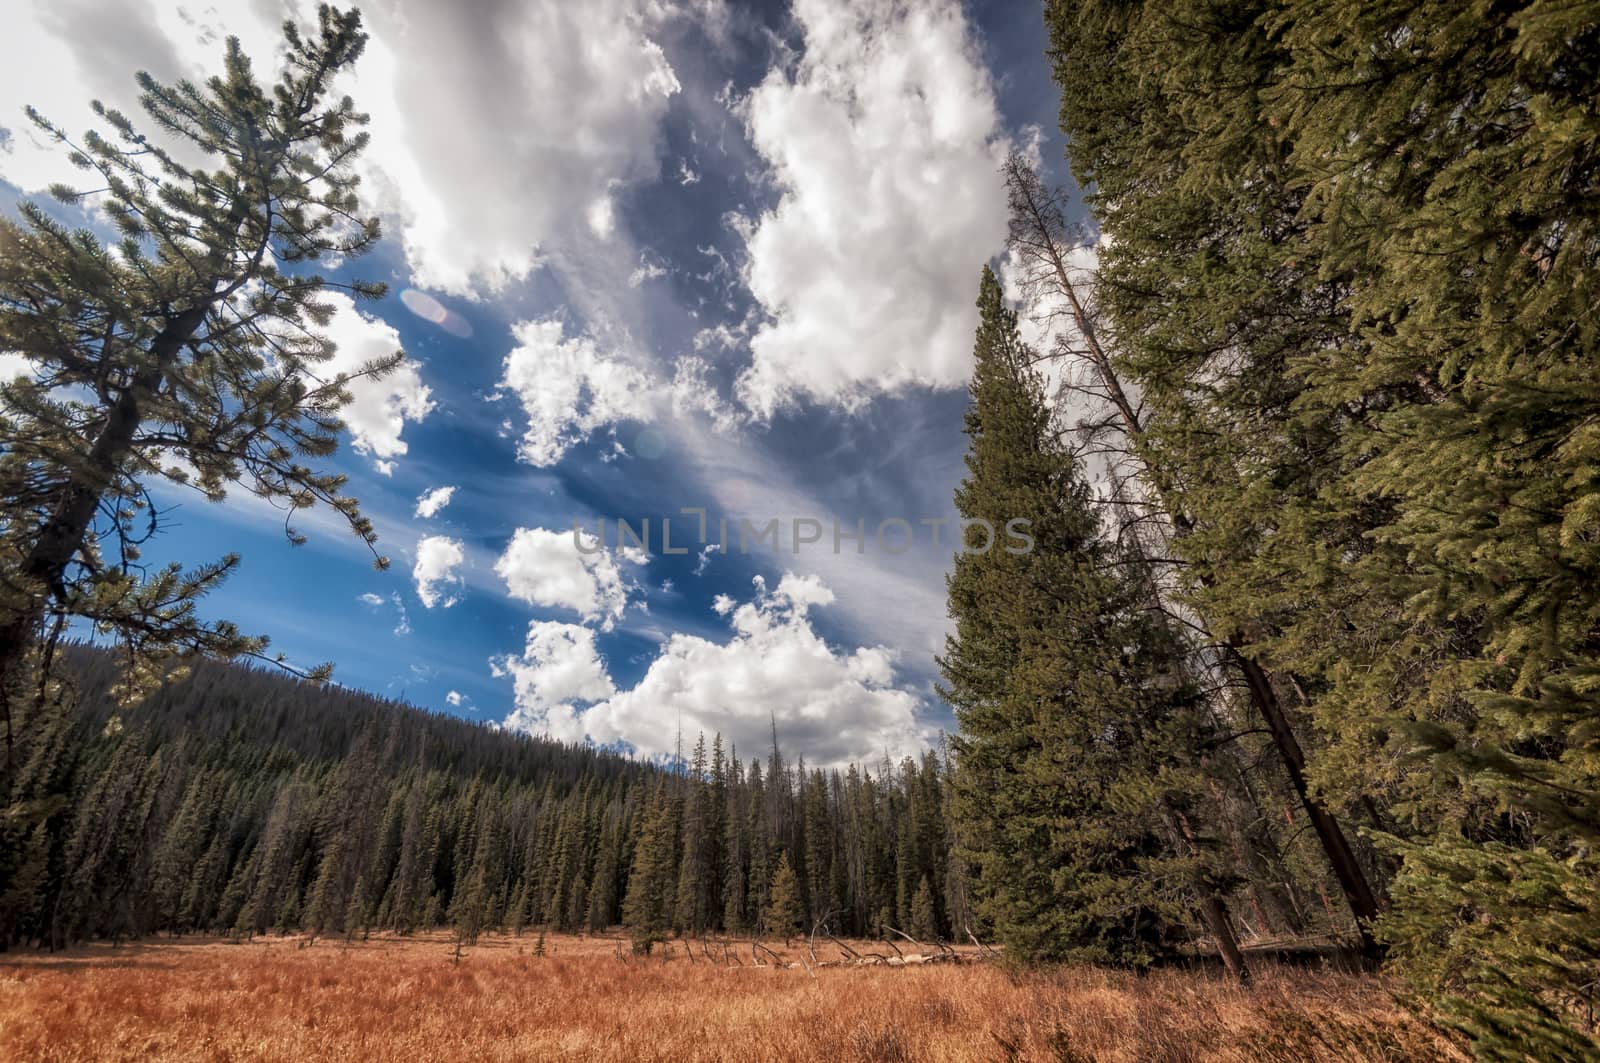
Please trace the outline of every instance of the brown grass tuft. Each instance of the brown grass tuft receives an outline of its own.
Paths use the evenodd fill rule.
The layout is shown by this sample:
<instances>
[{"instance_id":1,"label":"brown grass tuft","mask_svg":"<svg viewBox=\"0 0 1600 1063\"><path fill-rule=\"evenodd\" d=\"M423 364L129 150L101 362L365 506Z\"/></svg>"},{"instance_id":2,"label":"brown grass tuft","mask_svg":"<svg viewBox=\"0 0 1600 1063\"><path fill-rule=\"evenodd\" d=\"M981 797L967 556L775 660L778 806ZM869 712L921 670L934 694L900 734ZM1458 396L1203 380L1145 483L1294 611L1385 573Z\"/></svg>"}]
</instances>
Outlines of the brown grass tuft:
<instances>
[{"instance_id":1,"label":"brown grass tuft","mask_svg":"<svg viewBox=\"0 0 1600 1063\"><path fill-rule=\"evenodd\" d=\"M409 939L381 936L361 945L283 938L245 943L169 941L0 958L0 1058L45 1061L122 1060L422 1059L640 1061L800 1060L927 1061L1094 1061L1463 1060L1446 1038L1398 1005L1381 982L1356 976L1267 967L1248 991L1210 974L1166 971L1143 977L1091 968L1016 976L982 963L904 968L825 968L815 972L750 966L749 946L731 950L745 966L708 962L698 946L693 965L676 942L670 958L618 956L615 939L549 936L546 957L535 957L528 938L488 937L452 963L453 942L444 934ZM777 950L796 960L805 952L799 946Z\"/></svg>"}]
</instances>

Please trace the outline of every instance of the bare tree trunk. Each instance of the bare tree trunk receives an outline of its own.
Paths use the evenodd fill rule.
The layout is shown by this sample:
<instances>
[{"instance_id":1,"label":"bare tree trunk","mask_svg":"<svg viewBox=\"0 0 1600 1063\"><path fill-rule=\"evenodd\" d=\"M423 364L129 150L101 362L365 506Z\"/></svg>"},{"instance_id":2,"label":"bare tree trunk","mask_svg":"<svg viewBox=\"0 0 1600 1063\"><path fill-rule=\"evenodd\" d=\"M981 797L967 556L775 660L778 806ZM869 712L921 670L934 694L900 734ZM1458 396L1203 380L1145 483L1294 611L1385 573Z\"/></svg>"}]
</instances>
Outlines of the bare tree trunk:
<instances>
[{"instance_id":1,"label":"bare tree trunk","mask_svg":"<svg viewBox=\"0 0 1600 1063\"><path fill-rule=\"evenodd\" d=\"M1208 891L1201 897L1200 912L1209 932L1215 941L1224 964L1230 974L1242 984L1248 985L1251 979L1249 970L1234 933L1230 916L1222 899L1213 891Z\"/></svg>"},{"instance_id":2,"label":"bare tree trunk","mask_svg":"<svg viewBox=\"0 0 1600 1063\"><path fill-rule=\"evenodd\" d=\"M1305 756L1268 675L1256 661L1243 653L1231 640L1228 645L1230 655L1243 674L1255 705L1266 723L1298 797L1306 811L1357 922L1362 954L1370 960L1382 959L1382 948L1372 935L1370 925L1380 912L1381 907L1365 873L1337 820L1310 791L1305 775Z\"/></svg>"}]
</instances>

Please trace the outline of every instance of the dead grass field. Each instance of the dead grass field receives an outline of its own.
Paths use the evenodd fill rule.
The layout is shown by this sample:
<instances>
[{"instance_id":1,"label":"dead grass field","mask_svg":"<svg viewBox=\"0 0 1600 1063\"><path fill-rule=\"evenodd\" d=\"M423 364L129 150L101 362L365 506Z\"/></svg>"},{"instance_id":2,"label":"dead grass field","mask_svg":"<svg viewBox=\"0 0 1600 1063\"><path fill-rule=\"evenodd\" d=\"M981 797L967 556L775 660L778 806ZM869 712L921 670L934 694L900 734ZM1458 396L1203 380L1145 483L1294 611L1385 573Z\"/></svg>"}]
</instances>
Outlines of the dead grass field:
<instances>
[{"instance_id":1,"label":"dead grass field","mask_svg":"<svg viewBox=\"0 0 1600 1063\"><path fill-rule=\"evenodd\" d=\"M776 969L751 967L748 942L739 967L688 961L678 943L667 958L621 956L615 939L550 936L544 957L533 956L534 937L487 937L454 960L451 938L435 935L409 939L386 937L347 947L338 941L271 938L248 943L160 941L117 947L98 945L58 954L0 954L0 1059L26 1061L129 1060L395 1060L774 1061L829 1060L915 1061L1462 1060L1446 1039L1398 1005L1379 982L1350 975L1267 967L1247 991L1205 972L1162 971L1143 978L1091 968L1017 977L984 962L901 968ZM818 946L820 960L840 954Z\"/></svg>"}]
</instances>

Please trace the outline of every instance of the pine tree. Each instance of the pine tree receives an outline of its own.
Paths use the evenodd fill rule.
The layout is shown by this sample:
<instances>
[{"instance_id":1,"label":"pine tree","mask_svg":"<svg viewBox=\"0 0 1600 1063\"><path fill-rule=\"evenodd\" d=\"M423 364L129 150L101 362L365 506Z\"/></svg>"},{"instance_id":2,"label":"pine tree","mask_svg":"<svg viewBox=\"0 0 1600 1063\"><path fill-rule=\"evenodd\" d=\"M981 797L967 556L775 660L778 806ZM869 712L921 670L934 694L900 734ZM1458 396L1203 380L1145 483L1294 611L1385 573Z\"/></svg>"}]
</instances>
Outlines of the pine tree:
<instances>
[{"instance_id":1,"label":"pine tree","mask_svg":"<svg viewBox=\"0 0 1600 1063\"><path fill-rule=\"evenodd\" d=\"M745 790L742 766L735 749L730 752L730 784L727 790L727 806L724 821L724 870L722 926L728 933L739 934L751 926L747 917L748 896L747 892L749 847L748 817L743 798Z\"/></svg>"},{"instance_id":2,"label":"pine tree","mask_svg":"<svg viewBox=\"0 0 1600 1063\"><path fill-rule=\"evenodd\" d=\"M837 845L834 837L826 778L821 770L812 772L805 784L803 814L807 874L806 893L809 902L808 923L815 924L834 914L839 906L832 902L832 876L835 864L834 855Z\"/></svg>"},{"instance_id":3,"label":"pine tree","mask_svg":"<svg viewBox=\"0 0 1600 1063\"><path fill-rule=\"evenodd\" d=\"M792 867L786 850L780 858L772 879L770 899L764 912L763 925L767 932L783 938L786 942L800 929L804 911L800 891L799 879Z\"/></svg>"},{"instance_id":4,"label":"pine tree","mask_svg":"<svg viewBox=\"0 0 1600 1063\"><path fill-rule=\"evenodd\" d=\"M710 927L714 913L712 906L713 858L710 826L712 791L705 778L707 766L704 736L700 735L693 752L684 804L681 859L674 903L674 925L681 932L697 936Z\"/></svg>"},{"instance_id":5,"label":"pine tree","mask_svg":"<svg viewBox=\"0 0 1600 1063\"><path fill-rule=\"evenodd\" d=\"M194 605L238 564L234 555L186 572L176 563L139 577L138 546L157 517L143 491L153 477L191 484L214 500L235 484L296 511L321 501L335 509L369 547L376 537L337 473L317 473L300 462L335 450L351 374L318 374L333 350L319 330L331 317L322 277L278 268L360 255L379 239L377 220L360 218L351 164L368 141L350 98L328 99L331 84L360 57L365 41L358 14L322 7L315 36L285 24L287 62L275 85L264 89L235 38L228 41L222 76L168 87L141 73L142 105L161 132L219 162L218 170L190 169L120 113L95 105L114 136L89 133L80 144L34 111L29 115L103 191L87 194L59 185L51 191L66 202L93 202L123 234L113 249L86 231L68 232L35 203L21 205L22 224L0 218L0 347L28 358L33 375L0 383L0 503L8 516L0 540L0 698L12 716L44 633L79 617L126 641L132 662L125 690L138 695L175 669L185 655L261 655L267 642L197 616ZM364 367L359 375L380 376L398 364L399 355ZM378 296L382 285L348 285L358 297Z\"/></svg>"},{"instance_id":6,"label":"pine tree","mask_svg":"<svg viewBox=\"0 0 1600 1063\"><path fill-rule=\"evenodd\" d=\"M1033 362L994 274L985 267L981 281L972 399L967 418L969 474L956 493L962 517L1001 526L1023 519L1034 543L1030 551L972 551L958 555L948 589L956 630L940 663L962 730L952 743L957 759L956 807L981 894L980 909L1008 948L1020 957L1144 963L1172 946L1183 919L1183 894L1170 886L1185 874L1161 830L1162 788L1154 773L1181 745L1188 690L1167 656L1153 652L1154 631L1132 586L1119 576L1100 528L1082 472L1055 430ZM915 896L902 901L902 917L914 914Z\"/></svg>"},{"instance_id":7,"label":"pine tree","mask_svg":"<svg viewBox=\"0 0 1600 1063\"><path fill-rule=\"evenodd\" d=\"M934 895L926 875L921 880L915 893L910 908L910 935L921 942L932 942L941 938L934 909Z\"/></svg>"},{"instance_id":8,"label":"pine tree","mask_svg":"<svg viewBox=\"0 0 1600 1063\"><path fill-rule=\"evenodd\" d=\"M1303 765L1307 782L1340 813L1359 810L1399 871L1381 928L1402 971L1490 1057L1584 1058L1595 1051L1587 1020L1599 965L1585 942L1595 937L1597 775L1592 743L1599 607L1594 376L1600 353L1597 295L1593 84L1600 27L1592 10L1518 3L1466 13L1448 4L1104 4L1050 4L1049 18L1074 165L1111 237L1104 261L1106 304L1151 419L1149 454L1180 486L1197 531L1177 549L1192 565L1196 606L1243 649L1274 659L1315 731Z\"/></svg>"},{"instance_id":9,"label":"pine tree","mask_svg":"<svg viewBox=\"0 0 1600 1063\"><path fill-rule=\"evenodd\" d=\"M664 777L657 785L648 811L641 825L632 863L623 909L623 923L630 933L634 951L641 954L649 954L657 942L665 939L670 925L670 914L677 880L675 863L677 840L677 796L673 782Z\"/></svg>"},{"instance_id":10,"label":"pine tree","mask_svg":"<svg viewBox=\"0 0 1600 1063\"><path fill-rule=\"evenodd\" d=\"M770 787L763 777L760 762L752 758L748 773L747 825L745 839L747 846L747 867L745 911L741 921L751 929L760 928L769 902L773 859L766 795Z\"/></svg>"},{"instance_id":11,"label":"pine tree","mask_svg":"<svg viewBox=\"0 0 1600 1063\"><path fill-rule=\"evenodd\" d=\"M653 944L669 932L691 859L689 809L709 797L721 811L704 813L722 834L709 865L719 888L702 929L762 933L780 864L789 866L802 930L826 917L831 932L861 933L884 903L883 923L902 925L915 907L915 888L896 912L897 852L905 839L917 882L928 880L937 921L946 847L926 840L940 831L925 809L947 805L941 774L910 760L879 778L856 767L837 772L786 770L780 757L744 768L712 752L710 778L699 781L608 754L483 729L348 691L315 688L266 672L198 661L193 682L159 688L140 707L137 730L106 726L115 715L116 661L104 652L68 646L58 688L78 690L77 702L19 717L0 859L0 926L6 946L32 941L59 944L101 936L216 930L247 936L274 931L357 934L452 927L463 949L487 930L571 925L600 931L622 920ZM805 864L767 828L774 814L809 856ZM803 865L826 868L812 913Z\"/></svg>"},{"instance_id":12,"label":"pine tree","mask_svg":"<svg viewBox=\"0 0 1600 1063\"><path fill-rule=\"evenodd\" d=\"M1153 606L1185 612L1179 624L1224 651L1191 654L1190 672L1224 679L1233 672L1244 698L1215 697L1212 712L1220 719L1243 719L1245 707L1260 717L1262 728L1240 722L1232 730L1266 732L1353 913L1364 952L1375 959L1380 949L1370 930L1382 903L1382 888L1359 858L1348 831L1308 775L1304 734L1285 703L1284 682L1275 678L1249 637L1272 629L1276 616L1248 615L1273 577L1258 571L1243 574L1259 552L1259 504L1238 489L1256 477L1293 487L1307 482L1305 440L1283 432L1294 392L1281 379L1282 346L1308 334L1307 325L1260 327L1260 320L1303 297L1252 288L1261 247L1239 256L1244 279L1217 265L1194 277L1164 229L1132 235L1106 259L1105 272L1152 266L1137 255L1150 255L1161 280L1143 281L1136 294L1117 279L1101 285L1082 266L1081 234L1068 223L1067 197L1043 184L1030 160L1014 152L1004 167L1011 215L1008 248L1020 267L1025 293L1036 314L1053 315L1064 301L1070 324L1056 339L1052 356L1076 403L1090 400L1076 430L1112 459L1108 471L1119 503L1138 512L1122 522L1124 531L1152 539L1155 555L1177 555L1188 563L1154 582ZM1189 374L1211 375L1202 362L1231 341L1244 350L1265 346L1263 365L1252 367L1239 394L1190 387ZM1218 199L1175 183L1160 212L1187 209L1185 239L1215 249L1201 228ZM1249 61L1270 63L1269 54L1239 43L1250 35L1225 19L1223 54L1196 61L1231 70ZM1091 56L1108 42L1090 30L1096 18L1074 19L1075 56ZM1293 205L1251 196L1239 208L1249 218L1275 210L1284 229ZM1316 276L1302 260L1276 274L1312 286ZM1086 69L1074 67L1072 113L1091 111L1079 97ZM1229 338L1215 333L1220 308L1237 306ZM1173 298L1149 297L1174 280L1177 271L1191 282ZM1104 302L1132 325L1125 342L1107 319ZM1163 152L1179 151L1173 139L1138 126ZM1147 316L1189 327L1155 333L1143 323ZM1256 758L1228 746L1222 755L1248 763ZM1129 396L1142 393L1154 399L1135 403ZM1131 368L1137 386L1123 382Z\"/></svg>"}]
</instances>

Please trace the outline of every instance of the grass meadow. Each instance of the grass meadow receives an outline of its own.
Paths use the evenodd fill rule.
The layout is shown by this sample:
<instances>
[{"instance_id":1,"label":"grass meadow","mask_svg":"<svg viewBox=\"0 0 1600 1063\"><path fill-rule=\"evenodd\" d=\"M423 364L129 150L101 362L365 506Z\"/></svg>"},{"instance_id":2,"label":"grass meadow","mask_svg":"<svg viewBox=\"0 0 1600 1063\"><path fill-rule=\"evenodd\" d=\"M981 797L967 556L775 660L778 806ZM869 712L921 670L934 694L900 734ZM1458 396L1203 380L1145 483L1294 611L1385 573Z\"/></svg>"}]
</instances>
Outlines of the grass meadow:
<instances>
[{"instance_id":1,"label":"grass meadow","mask_svg":"<svg viewBox=\"0 0 1600 1063\"><path fill-rule=\"evenodd\" d=\"M1244 989L1209 971L1162 970L1144 976L1086 968L1017 975L968 953L961 962L906 966L832 966L845 954L834 944L816 947L817 967L753 966L749 942L693 949L678 941L648 957L631 956L620 938L549 936L536 956L536 936L487 936L458 953L451 936L440 934L353 942L283 937L240 943L192 938L89 946L62 953L0 954L0 1059L26 1061L149 1060L365 1060L800 1061L804 1060L923 1061L1416 1061L1465 1059L1456 1046L1401 1004L1378 978L1257 963L1256 984ZM809 956L799 941L776 950L793 963Z\"/></svg>"}]
</instances>

